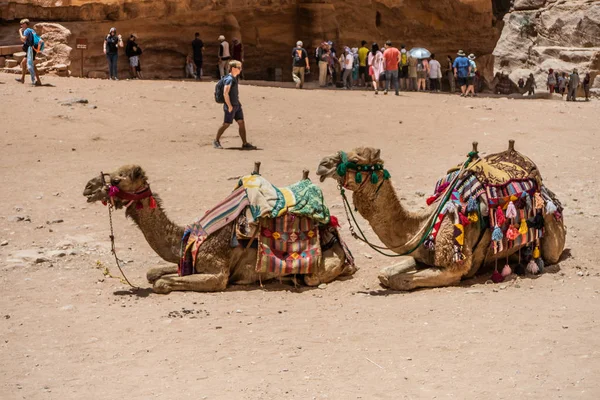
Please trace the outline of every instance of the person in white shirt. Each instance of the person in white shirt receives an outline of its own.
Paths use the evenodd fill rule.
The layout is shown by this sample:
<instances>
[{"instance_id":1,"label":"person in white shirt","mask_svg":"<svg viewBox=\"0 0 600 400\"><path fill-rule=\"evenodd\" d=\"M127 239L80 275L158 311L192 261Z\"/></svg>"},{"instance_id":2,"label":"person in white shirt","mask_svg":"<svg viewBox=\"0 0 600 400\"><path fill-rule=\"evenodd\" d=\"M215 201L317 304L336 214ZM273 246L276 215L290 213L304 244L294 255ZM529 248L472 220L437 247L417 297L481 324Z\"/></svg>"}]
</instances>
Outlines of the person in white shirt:
<instances>
[{"instance_id":1,"label":"person in white shirt","mask_svg":"<svg viewBox=\"0 0 600 400\"><path fill-rule=\"evenodd\" d=\"M354 60L354 56L349 47L345 47L344 52L345 57L344 58L344 63L343 67L344 67L343 77L342 79L346 89L351 89L352 85L352 71Z\"/></svg>"},{"instance_id":2,"label":"person in white shirt","mask_svg":"<svg viewBox=\"0 0 600 400\"><path fill-rule=\"evenodd\" d=\"M439 62L435 58L435 54L431 54L431 59L429 62L429 71L430 85L431 91L439 92L441 88L441 81L442 75L441 66Z\"/></svg>"},{"instance_id":3,"label":"person in white shirt","mask_svg":"<svg viewBox=\"0 0 600 400\"><path fill-rule=\"evenodd\" d=\"M231 58L229 44L225 39L224 35L220 35L218 39L220 43L218 57L219 61L218 63L220 76L221 78L228 74L229 70L228 65Z\"/></svg>"}]
</instances>

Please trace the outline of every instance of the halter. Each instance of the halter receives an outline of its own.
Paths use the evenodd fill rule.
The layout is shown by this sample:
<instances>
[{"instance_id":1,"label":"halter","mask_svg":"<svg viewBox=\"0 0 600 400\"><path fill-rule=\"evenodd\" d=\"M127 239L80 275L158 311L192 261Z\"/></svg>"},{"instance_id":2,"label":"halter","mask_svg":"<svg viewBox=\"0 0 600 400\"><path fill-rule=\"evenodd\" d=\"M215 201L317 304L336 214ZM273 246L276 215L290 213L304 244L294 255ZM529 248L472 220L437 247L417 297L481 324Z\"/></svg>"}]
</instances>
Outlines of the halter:
<instances>
[{"instance_id":1,"label":"halter","mask_svg":"<svg viewBox=\"0 0 600 400\"><path fill-rule=\"evenodd\" d=\"M342 162L337 166L336 171L339 176L344 177L344 188L347 180L347 174L349 170L356 171L355 178L355 183L361 185L363 182L363 173L370 173L370 182L376 185L379 181L378 171L383 171L383 180L388 180L391 176L381 163L369 164L364 165L349 161L346 153L342 151L339 152Z\"/></svg>"},{"instance_id":2,"label":"halter","mask_svg":"<svg viewBox=\"0 0 600 400\"><path fill-rule=\"evenodd\" d=\"M105 177L111 175L100 172L101 177L108 192L110 199L112 205L114 206L114 197L124 200L126 200L129 202L125 206L126 209L135 202L136 204L136 209L142 209L143 207L141 200L146 198L150 198L149 205L150 208L153 209L157 207L156 201L150 188L148 185L133 193L120 190L119 187L106 182ZM106 205L105 201L101 202Z\"/></svg>"}]
</instances>

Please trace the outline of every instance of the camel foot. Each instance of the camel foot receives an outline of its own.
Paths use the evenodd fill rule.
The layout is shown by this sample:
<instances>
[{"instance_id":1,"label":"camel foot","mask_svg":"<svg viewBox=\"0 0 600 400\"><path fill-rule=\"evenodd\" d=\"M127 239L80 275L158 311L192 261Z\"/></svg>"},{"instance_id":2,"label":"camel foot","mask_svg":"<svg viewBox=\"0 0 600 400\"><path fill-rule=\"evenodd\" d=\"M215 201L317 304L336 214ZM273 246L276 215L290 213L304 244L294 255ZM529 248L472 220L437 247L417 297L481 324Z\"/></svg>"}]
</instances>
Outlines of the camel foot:
<instances>
[{"instance_id":1,"label":"camel foot","mask_svg":"<svg viewBox=\"0 0 600 400\"><path fill-rule=\"evenodd\" d=\"M158 267L150 269L147 273L147 279L149 283L153 284L164 275L172 274L176 274L178 271L178 267L176 266L167 266L165 267Z\"/></svg>"},{"instance_id":2,"label":"camel foot","mask_svg":"<svg viewBox=\"0 0 600 400\"><path fill-rule=\"evenodd\" d=\"M413 266L412 268L406 267L401 269L402 272L389 275L394 270L391 266L390 269L386 269L380 274L379 278L383 286L394 290L407 291L427 287L439 287L448 286L460 282L461 277L461 273L456 272L443 269L433 268L428 268L421 270L416 270Z\"/></svg>"},{"instance_id":3,"label":"camel foot","mask_svg":"<svg viewBox=\"0 0 600 400\"><path fill-rule=\"evenodd\" d=\"M169 294L172 290L171 285L168 281L168 280L164 278L159 278L153 285L153 291L158 294Z\"/></svg>"},{"instance_id":4,"label":"camel foot","mask_svg":"<svg viewBox=\"0 0 600 400\"><path fill-rule=\"evenodd\" d=\"M416 260L412 257L402 257L399 262L390 266L386 267L380 271L379 278L380 282L386 287L390 287L390 280L393 280L393 277L397 276L400 274L416 269Z\"/></svg>"}]
</instances>

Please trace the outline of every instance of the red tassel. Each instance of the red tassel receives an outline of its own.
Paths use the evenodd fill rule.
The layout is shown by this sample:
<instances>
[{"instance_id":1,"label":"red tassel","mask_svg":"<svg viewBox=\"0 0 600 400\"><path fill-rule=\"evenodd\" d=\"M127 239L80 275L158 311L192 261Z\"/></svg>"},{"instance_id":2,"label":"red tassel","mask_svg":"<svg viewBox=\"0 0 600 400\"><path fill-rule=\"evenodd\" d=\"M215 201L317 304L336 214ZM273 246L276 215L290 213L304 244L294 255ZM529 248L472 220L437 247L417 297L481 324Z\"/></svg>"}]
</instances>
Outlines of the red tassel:
<instances>
[{"instance_id":1,"label":"red tassel","mask_svg":"<svg viewBox=\"0 0 600 400\"><path fill-rule=\"evenodd\" d=\"M460 223L464 226L466 226L470 224L471 222L468 218L461 213L458 213L460 221Z\"/></svg>"},{"instance_id":2,"label":"red tassel","mask_svg":"<svg viewBox=\"0 0 600 400\"><path fill-rule=\"evenodd\" d=\"M136 209L143 209L143 204L139 201L137 201L136 204Z\"/></svg>"},{"instance_id":3,"label":"red tassel","mask_svg":"<svg viewBox=\"0 0 600 400\"><path fill-rule=\"evenodd\" d=\"M435 202L438 197L439 196L433 195L426 199L426 201L427 205L431 205L434 201Z\"/></svg>"},{"instance_id":4,"label":"red tassel","mask_svg":"<svg viewBox=\"0 0 600 400\"><path fill-rule=\"evenodd\" d=\"M498 207L496 213L496 223L498 226L502 226L506 220L503 212L501 207Z\"/></svg>"},{"instance_id":5,"label":"red tassel","mask_svg":"<svg viewBox=\"0 0 600 400\"><path fill-rule=\"evenodd\" d=\"M105 201L101 201L101 203L105 206L107 206L107 202Z\"/></svg>"},{"instance_id":6,"label":"red tassel","mask_svg":"<svg viewBox=\"0 0 600 400\"><path fill-rule=\"evenodd\" d=\"M335 216L331 215L330 218L330 225L335 228L339 228L340 226L338 219Z\"/></svg>"},{"instance_id":7,"label":"red tassel","mask_svg":"<svg viewBox=\"0 0 600 400\"><path fill-rule=\"evenodd\" d=\"M497 270L495 271L494 271L491 277L491 278L494 283L498 283L503 282L504 278Z\"/></svg>"},{"instance_id":8,"label":"red tassel","mask_svg":"<svg viewBox=\"0 0 600 400\"><path fill-rule=\"evenodd\" d=\"M155 209L157 206L156 200L155 200L153 196L150 196L149 205L149 206L151 209Z\"/></svg>"}]
</instances>

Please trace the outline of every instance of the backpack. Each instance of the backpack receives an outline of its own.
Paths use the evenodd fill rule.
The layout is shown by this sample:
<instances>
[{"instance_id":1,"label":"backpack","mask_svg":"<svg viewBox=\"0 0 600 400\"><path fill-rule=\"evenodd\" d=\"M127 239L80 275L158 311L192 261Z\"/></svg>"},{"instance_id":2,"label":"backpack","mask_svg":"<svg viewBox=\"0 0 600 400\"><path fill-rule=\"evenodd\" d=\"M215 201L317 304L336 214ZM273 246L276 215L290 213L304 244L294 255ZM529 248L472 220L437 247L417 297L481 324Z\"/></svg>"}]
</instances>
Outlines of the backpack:
<instances>
[{"instance_id":1,"label":"backpack","mask_svg":"<svg viewBox=\"0 0 600 400\"><path fill-rule=\"evenodd\" d=\"M408 60L407 53L405 52L401 52L401 66L407 66L408 64Z\"/></svg>"},{"instance_id":2,"label":"backpack","mask_svg":"<svg viewBox=\"0 0 600 400\"><path fill-rule=\"evenodd\" d=\"M302 61L303 49L299 48L295 48L294 51L294 59L293 57L294 63L299 63Z\"/></svg>"},{"instance_id":3,"label":"backpack","mask_svg":"<svg viewBox=\"0 0 600 400\"><path fill-rule=\"evenodd\" d=\"M31 28L27 28L24 32L25 37L29 32L31 32L33 40L32 41L32 46L31 46L36 53L43 51L44 47L45 44L43 39L38 35L37 35L36 31ZM25 50L26 52L27 46L26 48L27 44L26 42L23 46L23 50Z\"/></svg>"},{"instance_id":4,"label":"backpack","mask_svg":"<svg viewBox=\"0 0 600 400\"><path fill-rule=\"evenodd\" d=\"M225 103L224 94L224 88L225 84L224 82L226 75L219 80L216 85L214 95L216 103L220 104L224 104Z\"/></svg>"}]
</instances>

